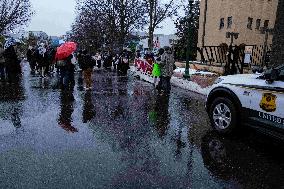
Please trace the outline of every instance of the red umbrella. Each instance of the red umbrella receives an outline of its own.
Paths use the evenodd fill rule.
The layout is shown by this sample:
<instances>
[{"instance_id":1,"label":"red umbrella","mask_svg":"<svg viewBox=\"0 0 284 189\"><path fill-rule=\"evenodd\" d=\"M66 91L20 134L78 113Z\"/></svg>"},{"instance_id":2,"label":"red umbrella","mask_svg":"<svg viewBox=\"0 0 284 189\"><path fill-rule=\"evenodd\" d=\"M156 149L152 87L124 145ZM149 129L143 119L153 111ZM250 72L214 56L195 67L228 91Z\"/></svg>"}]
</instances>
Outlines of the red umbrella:
<instances>
[{"instance_id":1,"label":"red umbrella","mask_svg":"<svg viewBox=\"0 0 284 189\"><path fill-rule=\"evenodd\" d=\"M61 46L57 48L56 57L57 60L63 60L65 59L73 53L77 48L77 44L74 42L67 42L61 45Z\"/></svg>"}]
</instances>

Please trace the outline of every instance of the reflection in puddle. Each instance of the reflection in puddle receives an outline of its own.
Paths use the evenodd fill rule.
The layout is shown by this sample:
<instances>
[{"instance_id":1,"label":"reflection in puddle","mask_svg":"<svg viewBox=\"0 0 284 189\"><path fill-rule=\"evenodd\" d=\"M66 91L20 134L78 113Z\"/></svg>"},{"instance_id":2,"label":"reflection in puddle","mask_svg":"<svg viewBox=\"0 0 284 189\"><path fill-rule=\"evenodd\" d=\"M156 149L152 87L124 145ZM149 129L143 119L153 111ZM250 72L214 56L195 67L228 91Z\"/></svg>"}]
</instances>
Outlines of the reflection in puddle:
<instances>
[{"instance_id":1,"label":"reflection in puddle","mask_svg":"<svg viewBox=\"0 0 284 189\"><path fill-rule=\"evenodd\" d=\"M221 179L227 181L231 181L233 180L244 188L278 188L284 185L283 175L284 177L283 162L279 164L270 160L269 155L264 154L258 150L260 144L261 146L262 150L267 152L265 146L263 142L259 143L257 137L252 136L234 139L231 137L223 137L218 135L213 132L208 132L202 139L202 155L204 164L208 169L216 178ZM271 143L269 142L266 147L271 148Z\"/></svg>"},{"instance_id":2,"label":"reflection in puddle","mask_svg":"<svg viewBox=\"0 0 284 189\"><path fill-rule=\"evenodd\" d=\"M74 98L73 91L62 90L61 93L61 105L60 103L61 109L60 114L58 119L58 123L60 127L62 127L65 131L73 133L78 132L78 129L73 126L72 125L73 121L72 119L72 115L74 111L74 103L75 99Z\"/></svg>"}]
</instances>

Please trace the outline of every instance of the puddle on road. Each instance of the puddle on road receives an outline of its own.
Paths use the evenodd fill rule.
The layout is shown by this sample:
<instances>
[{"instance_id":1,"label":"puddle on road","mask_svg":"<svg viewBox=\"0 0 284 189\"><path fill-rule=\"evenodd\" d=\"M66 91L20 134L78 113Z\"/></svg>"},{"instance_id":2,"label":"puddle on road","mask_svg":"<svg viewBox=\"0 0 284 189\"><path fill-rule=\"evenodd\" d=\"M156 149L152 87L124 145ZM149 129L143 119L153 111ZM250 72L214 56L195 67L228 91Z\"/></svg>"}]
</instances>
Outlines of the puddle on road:
<instances>
[{"instance_id":1,"label":"puddle on road","mask_svg":"<svg viewBox=\"0 0 284 189\"><path fill-rule=\"evenodd\" d=\"M51 87L52 83L47 78L43 88L33 86L40 86L40 78L32 78L25 76L23 88L14 88L14 95L7 95L7 90L0 90L0 168L3 172L0 176L0 187L51 188L65 187L104 188L215 188L277 188L283 186L283 162L270 158L266 148L262 151L257 148L264 145L258 142L259 136L245 136L240 139L234 139L218 136L211 132L204 106L204 98L177 88L173 88L170 98L157 95L152 85L144 82L123 77L116 77L114 73L102 72L96 72L94 76L94 90L87 92L78 90L79 86L75 86L73 91L62 92Z\"/></svg>"}]
</instances>

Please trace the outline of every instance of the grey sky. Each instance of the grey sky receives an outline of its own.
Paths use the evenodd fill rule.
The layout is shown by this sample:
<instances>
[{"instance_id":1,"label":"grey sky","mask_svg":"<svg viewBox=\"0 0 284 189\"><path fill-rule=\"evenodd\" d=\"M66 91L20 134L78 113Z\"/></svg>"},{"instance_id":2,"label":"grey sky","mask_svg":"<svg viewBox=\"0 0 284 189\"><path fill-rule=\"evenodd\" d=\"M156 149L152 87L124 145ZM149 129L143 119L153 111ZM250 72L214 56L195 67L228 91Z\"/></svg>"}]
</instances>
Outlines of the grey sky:
<instances>
[{"instance_id":1,"label":"grey sky","mask_svg":"<svg viewBox=\"0 0 284 189\"><path fill-rule=\"evenodd\" d=\"M49 35L63 35L67 31L71 29L71 25L75 18L75 0L31 0L35 13L28 28L26 29L33 31L45 31ZM158 33L171 34L175 32L174 23L169 19L162 24L163 28L156 31Z\"/></svg>"}]
</instances>

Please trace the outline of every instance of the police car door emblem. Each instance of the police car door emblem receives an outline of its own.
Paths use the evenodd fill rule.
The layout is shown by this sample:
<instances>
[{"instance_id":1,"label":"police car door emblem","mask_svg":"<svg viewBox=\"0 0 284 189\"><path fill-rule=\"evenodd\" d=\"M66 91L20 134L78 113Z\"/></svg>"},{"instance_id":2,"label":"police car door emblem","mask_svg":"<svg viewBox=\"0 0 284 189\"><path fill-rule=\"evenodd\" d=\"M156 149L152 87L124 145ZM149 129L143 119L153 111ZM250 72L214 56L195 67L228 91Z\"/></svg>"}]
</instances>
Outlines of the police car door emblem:
<instances>
[{"instance_id":1,"label":"police car door emblem","mask_svg":"<svg viewBox=\"0 0 284 189\"><path fill-rule=\"evenodd\" d=\"M267 112L275 112L277 108L276 106L276 102L277 96L271 93L264 93L262 97L262 99L260 103L260 107Z\"/></svg>"}]
</instances>

